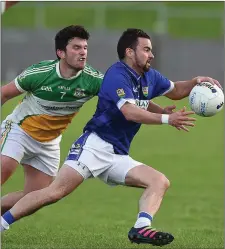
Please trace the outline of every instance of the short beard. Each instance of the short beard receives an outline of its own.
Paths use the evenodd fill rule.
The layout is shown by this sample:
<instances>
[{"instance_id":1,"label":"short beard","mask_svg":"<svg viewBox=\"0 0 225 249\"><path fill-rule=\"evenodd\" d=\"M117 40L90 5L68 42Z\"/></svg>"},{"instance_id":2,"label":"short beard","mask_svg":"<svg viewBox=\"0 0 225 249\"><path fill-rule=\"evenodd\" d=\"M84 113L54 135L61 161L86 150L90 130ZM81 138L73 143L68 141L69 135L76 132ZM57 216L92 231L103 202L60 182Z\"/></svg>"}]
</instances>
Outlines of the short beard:
<instances>
[{"instance_id":1,"label":"short beard","mask_svg":"<svg viewBox=\"0 0 225 249\"><path fill-rule=\"evenodd\" d=\"M67 62L66 62L69 67L73 70L78 72L84 69L85 66L84 64L84 67L78 67L80 68L76 67L72 66L72 65Z\"/></svg>"},{"instance_id":2,"label":"short beard","mask_svg":"<svg viewBox=\"0 0 225 249\"><path fill-rule=\"evenodd\" d=\"M144 73L145 72L148 72L150 69L150 65L148 68L147 64L146 62L146 64L143 68Z\"/></svg>"}]
</instances>

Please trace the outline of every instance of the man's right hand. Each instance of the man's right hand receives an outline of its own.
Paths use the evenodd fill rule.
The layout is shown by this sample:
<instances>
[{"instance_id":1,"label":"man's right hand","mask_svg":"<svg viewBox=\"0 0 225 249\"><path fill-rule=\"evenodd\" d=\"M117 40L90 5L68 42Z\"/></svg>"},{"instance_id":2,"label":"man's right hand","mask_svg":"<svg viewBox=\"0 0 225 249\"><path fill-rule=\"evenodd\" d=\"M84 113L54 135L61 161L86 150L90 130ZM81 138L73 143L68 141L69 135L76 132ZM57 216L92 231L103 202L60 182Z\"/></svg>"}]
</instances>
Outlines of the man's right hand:
<instances>
[{"instance_id":1,"label":"man's right hand","mask_svg":"<svg viewBox=\"0 0 225 249\"><path fill-rule=\"evenodd\" d=\"M186 107L183 107L182 109L169 115L169 125L173 126L179 130L183 130L188 132L189 130L186 126L192 127L196 125L192 122L197 120L196 119L188 116L194 114L194 112L192 111L186 111Z\"/></svg>"}]
</instances>

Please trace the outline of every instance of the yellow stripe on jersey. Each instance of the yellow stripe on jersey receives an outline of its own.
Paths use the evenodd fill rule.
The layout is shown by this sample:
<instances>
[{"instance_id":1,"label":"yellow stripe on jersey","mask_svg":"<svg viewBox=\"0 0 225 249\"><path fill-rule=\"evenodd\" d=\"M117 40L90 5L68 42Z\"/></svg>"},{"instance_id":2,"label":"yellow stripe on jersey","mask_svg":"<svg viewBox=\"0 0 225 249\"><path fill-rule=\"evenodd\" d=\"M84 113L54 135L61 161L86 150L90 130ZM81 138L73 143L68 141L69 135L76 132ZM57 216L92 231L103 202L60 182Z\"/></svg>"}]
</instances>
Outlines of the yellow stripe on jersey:
<instances>
[{"instance_id":1,"label":"yellow stripe on jersey","mask_svg":"<svg viewBox=\"0 0 225 249\"><path fill-rule=\"evenodd\" d=\"M52 140L58 137L66 128L73 118L77 113L73 113L73 114L63 116L59 116L41 115L27 116L20 124L21 128L29 135L34 139L40 142L47 142Z\"/></svg>"}]
</instances>

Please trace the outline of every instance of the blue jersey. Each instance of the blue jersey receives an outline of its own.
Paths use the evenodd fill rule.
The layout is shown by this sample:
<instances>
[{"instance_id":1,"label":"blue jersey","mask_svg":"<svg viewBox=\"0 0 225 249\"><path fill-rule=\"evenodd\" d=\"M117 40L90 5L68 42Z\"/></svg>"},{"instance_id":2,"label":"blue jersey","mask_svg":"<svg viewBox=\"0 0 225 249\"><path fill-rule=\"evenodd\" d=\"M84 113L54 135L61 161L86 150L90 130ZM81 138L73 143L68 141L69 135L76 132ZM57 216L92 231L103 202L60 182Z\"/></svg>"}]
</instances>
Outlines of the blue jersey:
<instances>
[{"instance_id":1,"label":"blue jersey","mask_svg":"<svg viewBox=\"0 0 225 249\"><path fill-rule=\"evenodd\" d=\"M131 121L127 121L120 109L126 102L132 103L146 110L147 110L149 104L149 100L161 95L163 95L173 89L174 85L173 83L163 76L156 70L152 69L140 76L124 62L120 61L112 65L107 71L104 77L98 96L99 98L96 111L91 120L85 125L84 131L95 132L99 137L113 145L115 154L127 155L129 151L130 145L133 138L142 124Z\"/></svg>"}]
</instances>

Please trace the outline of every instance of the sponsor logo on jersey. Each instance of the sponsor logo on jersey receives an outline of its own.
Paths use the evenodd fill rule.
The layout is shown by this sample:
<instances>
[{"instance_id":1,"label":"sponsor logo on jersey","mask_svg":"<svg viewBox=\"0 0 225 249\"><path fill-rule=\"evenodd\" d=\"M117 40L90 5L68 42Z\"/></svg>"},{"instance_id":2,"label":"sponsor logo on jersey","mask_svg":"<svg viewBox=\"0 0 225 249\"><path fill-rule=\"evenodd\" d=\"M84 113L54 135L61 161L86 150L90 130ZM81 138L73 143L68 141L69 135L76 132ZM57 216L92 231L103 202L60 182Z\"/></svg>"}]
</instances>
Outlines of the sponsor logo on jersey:
<instances>
[{"instance_id":1,"label":"sponsor logo on jersey","mask_svg":"<svg viewBox=\"0 0 225 249\"><path fill-rule=\"evenodd\" d=\"M117 89L116 91L118 96L121 98L125 96L125 94L124 89L120 88L122 89Z\"/></svg>"},{"instance_id":2,"label":"sponsor logo on jersey","mask_svg":"<svg viewBox=\"0 0 225 249\"><path fill-rule=\"evenodd\" d=\"M142 91L144 96L147 97L148 95L148 87L142 87Z\"/></svg>"},{"instance_id":3,"label":"sponsor logo on jersey","mask_svg":"<svg viewBox=\"0 0 225 249\"><path fill-rule=\"evenodd\" d=\"M77 111L78 107L76 106L50 106L44 105L39 101L37 101L38 104L47 111Z\"/></svg>"},{"instance_id":4,"label":"sponsor logo on jersey","mask_svg":"<svg viewBox=\"0 0 225 249\"><path fill-rule=\"evenodd\" d=\"M42 85L41 90L45 91L49 91L52 92L52 88L48 86L43 86Z\"/></svg>"},{"instance_id":5,"label":"sponsor logo on jersey","mask_svg":"<svg viewBox=\"0 0 225 249\"><path fill-rule=\"evenodd\" d=\"M85 91L85 89L83 89L77 88L74 93L74 96L79 98L84 97L86 96Z\"/></svg>"},{"instance_id":6,"label":"sponsor logo on jersey","mask_svg":"<svg viewBox=\"0 0 225 249\"><path fill-rule=\"evenodd\" d=\"M136 99L136 105L142 109L147 110L149 104L149 100L140 100Z\"/></svg>"}]
</instances>

